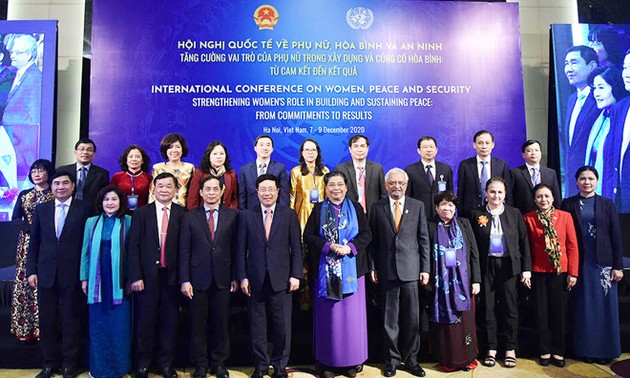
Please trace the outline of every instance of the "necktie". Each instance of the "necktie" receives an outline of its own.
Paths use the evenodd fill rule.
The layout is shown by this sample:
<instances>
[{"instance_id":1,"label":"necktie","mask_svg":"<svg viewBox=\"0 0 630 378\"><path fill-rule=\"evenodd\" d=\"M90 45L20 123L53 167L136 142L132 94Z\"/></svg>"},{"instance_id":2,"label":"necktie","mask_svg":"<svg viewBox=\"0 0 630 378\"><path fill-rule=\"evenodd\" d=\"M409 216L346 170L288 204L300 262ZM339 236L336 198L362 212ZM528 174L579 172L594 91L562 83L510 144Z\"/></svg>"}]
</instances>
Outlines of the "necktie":
<instances>
[{"instance_id":1,"label":"necktie","mask_svg":"<svg viewBox=\"0 0 630 378\"><path fill-rule=\"evenodd\" d=\"M260 166L259 167L258 176L262 175L266 173L266 168L267 164L266 163L262 163L258 165Z\"/></svg>"},{"instance_id":2,"label":"necktie","mask_svg":"<svg viewBox=\"0 0 630 378\"><path fill-rule=\"evenodd\" d=\"M269 238L272 221L272 210L268 208L266 209L265 210L265 224L264 222L265 230L265 236L268 241Z\"/></svg>"},{"instance_id":3,"label":"necktie","mask_svg":"<svg viewBox=\"0 0 630 378\"><path fill-rule=\"evenodd\" d=\"M56 235L58 239L59 239L63 229L65 223L66 217L66 212L65 207L68 205L64 204L59 204L58 206L60 209L57 220L57 230Z\"/></svg>"},{"instance_id":4,"label":"necktie","mask_svg":"<svg viewBox=\"0 0 630 378\"><path fill-rule=\"evenodd\" d=\"M394 216L396 231L400 230L399 229L402 216L401 210L400 207L400 203L399 201L395 201L394 204Z\"/></svg>"},{"instance_id":5,"label":"necktie","mask_svg":"<svg viewBox=\"0 0 630 378\"><path fill-rule=\"evenodd\" d=\"M76 199L83 200L83 189L85 184L87 173L86 175L87 168L82 166L79 170L79 176L77 182L76 192L75 197Z\"/></svg>"},{"instance_id":6,"label":"necktie","mask_svg":"<svg viewBox=\"0 0 630 378\"><path fill-rule=\"evenodd\" d=\"M533 168L531 168L531 172L532 182L534 186L539 184L540 182L540 178L539 169Z\"/></svg>"},{"instance_id":7,"label":"necktie","mask_svg":"<svg viewBox=\"0 0 630 378\"><path fill-rule=\"evenodd\" d=\"M432 167L432 165L427 165L426 168L426 172L428 181L430 186L432 186L434 182L434 177L431 171Z\"/></svg>"},{"instance_id":8,"label":"necktie","mask_svg":"<svg viewBox=\"0 0 630 378\"><path fill-rule=\"evenodd\" d=\"M365 196L366 190L365 176L364 172L365 168L363 166L359 166L361 167L358 167L359 173L358 183L359 201L363 208L365 213L367 211L366 198L366 194Z\"/></svg>"},{"instance_id":9,"label":"necktie","mask_svg":"<svg viewBox=\"0 0 630 378\"><path fill-rule=\"evenodd\" d=\"M486 184L489 179L489 174L487 166L487 163L489 162L481 160L482 166L480 180L481 203L481 205L483 205L486 198L485 189Z\"/></svg>"},{"instance_id":10,"label":"necktie","mask_svg":"<svg viewBox=\"0 0 630 378\"><path fill-rule=\"evenodd\" d=\"M160 260L160 266L165 268L167 263L166 258L165 252L166 248L166 241L168 225L169 218L168 215L168 209L165 205L162 209L163 213L161 227L161 234L160 232L161 237Z\"/></svg>"},{"instance_id":11,"label":"necktie","mask_svg":"<svg viewBox=\"0 0 630 378\"><path fill-rule=\"evenodd\" d=\"M215 209L212 209L208 210L209 215L208 220L209 229L211 238L211 240L214 240L215 236L215 228L214 217L213 215L215 211Z\"/></svg>"}]
</instances>

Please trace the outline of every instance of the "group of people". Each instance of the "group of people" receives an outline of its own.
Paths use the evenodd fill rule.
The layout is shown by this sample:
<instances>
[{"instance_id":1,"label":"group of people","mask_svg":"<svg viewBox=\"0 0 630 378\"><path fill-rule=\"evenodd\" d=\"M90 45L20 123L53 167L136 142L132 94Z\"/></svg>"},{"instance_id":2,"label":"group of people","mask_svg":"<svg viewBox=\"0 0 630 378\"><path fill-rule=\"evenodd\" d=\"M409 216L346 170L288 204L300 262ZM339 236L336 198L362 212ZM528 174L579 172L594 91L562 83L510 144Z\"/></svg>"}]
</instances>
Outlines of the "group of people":
<instances>
[{"instance_id":1,"label":"group of people","mask_svg":"<svg viewBox=\"0 0 630 378\"><path fill-rule=\"evenodd\" d=\"M190 301L190 357L195 369L192 377L230 377L224 363L229 355L229 295L239 290L246 295L254 369L252 378L264 377L286 378L291 344L292 294L303 288L302 302L313 306L313 352L321 377L356 376L368 357L366 285L375 285L383 323L384 376L393 377L399 368L421 378L426 374L419 362L422 308L428 307L432 352L444 371L475 369L478 355L485 366L495 366L499 347L505 349L503 364L509 369L517 365L518 327L517 289L519 282L533 291L541 365L564 366L566 312L571 305L574 353L582 358L605 364L620 354L616 282L623 278L620 230L612 200L595 194L599 171L587 164L576 171L577 195L562 201L555 171L541 165L541 143L529 139L522 146L525 165L509 170L506 161L492 156L495 136L483 129L472 137L477 156L460 162L456 195L451 167L437 160L437 141L429 135L418 140L419 161L403 169L393 168L385 174L381 164L368 160L369 138L354 134L347 143L352 159L330 171L323 163L321 148L315 139L305 139L300 148L299 164L288 173L284 165L271 159L273 139L263 134L254 141L255 160L234 172L224 143L209 143L198 169L183 160L189 151L183 136L168 133L159 144L163 160L148 173L149 157L139 145L127 146L119 160L121 171L113 175L93 163L97 146L89 139L80 139L75 146L76 163L55 169L47 159L34 162L28 175L35 188L21 192L12 219L23 223L18 249L11 329L20 340L39 339L44 365L37 378L48 378L62 367L64 377L76 377L81 367L85 322L88 317L90 374L95 377L118 377L132 370L135 377L146 377L153 366L162 377L178 377L172 366L181 296Z\"/></svg>"}]
</instances>

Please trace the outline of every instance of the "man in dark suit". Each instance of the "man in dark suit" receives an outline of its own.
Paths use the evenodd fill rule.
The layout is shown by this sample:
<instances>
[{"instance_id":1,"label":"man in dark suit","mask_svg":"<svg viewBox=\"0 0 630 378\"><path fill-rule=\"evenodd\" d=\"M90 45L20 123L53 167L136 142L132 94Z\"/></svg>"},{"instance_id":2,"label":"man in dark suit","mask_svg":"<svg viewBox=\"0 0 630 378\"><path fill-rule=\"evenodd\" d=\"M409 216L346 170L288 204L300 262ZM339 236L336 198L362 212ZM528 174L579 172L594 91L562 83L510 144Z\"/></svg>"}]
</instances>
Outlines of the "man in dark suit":
<instances>
[{"instance_id":1,"label":"man in dark suit","mask_svg":"<svg viewBox=\"0 0 630 378\"><path fill-rule=\"evenodd\" d=\"M272 175L265 174L258 177L256 184L260 205L242 212L239 217L239 226L236 268L241 289L248 297L248 307L251 338L255 368L251 378L261 378L268 373L268 368L270 364L274 367L273 378L287 378L286 368L289 358L291 342L291 315L292 293L298 289L303 267L301 244L301 234L299 222L295 211L278 203L279 179ZM271 356L269 356L267 338L267 315L270 315L271 340L273 344Z\"/></svg>"},{"instance_id":2,"label":"man in dark suit","mask_svg":"<svg viewBox=\"0 0 630 378\"><path fill-rule=\"evenodd\" d=\"M81 138L75 145L75 151L76 163L59 167L58 166L57 171L66 173L72 177L76 185L74 198L82 200L92 205L96 202L96 197L99 191L109 183L109 171L97 166L92 163L96 152L96 145L91 139L85 138Z\"/></svg>"},{"instance_id":3,"label":"man in dark suit","mask_svg":"<svg viewBox=\"0 0 630 378\"><path fill-rule=\"evenodd\" d=\"M30 234L30 247L27 259L26 272L30 286L38 289L38 299L40 326L40 343L43 359L43 369L36 378L49 378L60 365L63 365L63 378L75 378L78 374L78 369L81 365L84 336L84 326L83 321L87 310L85 297L82 292L79 277L79 271L85 223L90 214L90 205L72 198L74 183L68 174L57 172L52 178L51 188L55 199L36 206Z\"/></svg>"},{"instance_id":4,"label":"man in dark suit","mask_svg":"<svg viewBox=\"0 0 630 378\"><path fill-rule=\"evenodd\" d=\"M347 197L360 203L368 216L373 203L387 196L384 184L384 173L382 165L372 161L367 160L367 156L369 149L369 139L364 135L358 134L352 136L348 143L349 149L352 159L336 166L335 170L341 172L348 178Z\"/></svg>"},{"instance_id":5,"label":"man in dark suit","mask_svg":"<svg viewBox=\"0 0 630 378\"><path fill-rule=\"evenodd\" d=\"M154 350L156 350L155 361L162 376L166 378L174 378L178 376L172 366L177 328L177 317L179 305L179 286L177 282L179 235L180 220L186 209L172 202L178 187L177 179L170 173L160 173L153 181L156 201L135 211L132 221L129 240L129 279L135 298L135 360L136 368L135 377L147 377Z\"/></svg>"},{"instance_id":6,"label":"man in dark suit","mask_svg":"<svg viewBox=\"0 0 630 378\"><path fill-rule=\"evenodd\" d=\"M522 146L522 155L525 161L525 164L510 170L512 187L508 190L512 193L514 207L518 208L522 214L535 210L534 197L532 191L533 187L541 182L551 187L554 200L554 207L559 208L562 199L557 176L555 171L540 164L542 156L540 141L534 140L527 140Z\"/></svg>"},{"instance_id":7,"label":"man in dark suit","mask_svg":"<svg viewBox=\"0 0 630 378\"><path fill-rule=\"evenodd\" d=\"M237 288L237 280L231 280L233 252L236 248L236 238L238 226L238 212L218 204L225 189L217 177L209 176L201 180L199 193L203 201L203 205L183 215L181 221L180 234L179 278L181 292L191 300L190 310L191 314L191 360L196 367L192 378L205 378L209 365L210 372L218 378L228 378L229 374L224 364L229 355L228 323L230 304L230 292L235 292ZM208 364L208 341L210 345L210 365ZM208 330L210 330L210 341L208 337Z\"/></svg>"},{"instance_id":8,"label":"man in dark suit","mask_svg":"<svg viewBox=\"0 0 630 378\"><path fill-rule=\"evenodd\" d=\"M429 240L424 205L421 201L405 196L408 177L404 170L393 168L386 175L385 184L389 197L376 202L372 208L370 223L373 237L371 245L371 252L374 263L374 269L371 273L372 280L382 285L381 302L384 324L386 359L383 373L385 377L394 377L397 368L402 361L408 373L423 378L426 374L418 362L417 356L420 350L420 313L418 280L423 286L429 282L430 263Z\"/></svg>"},{"instance_id":9,"label":"man in dark suit","mask_svg":"<svg viewBox=\"0 0 630 378\"><path fill-rule=\"evenodd\" d=\"M421 160L406 167L405 170L409 178L409 182L407 188L406 196L419 200L423 202L427 218L428 219L437 213L433 204L433 200L436 194L446 190L453 190L453 173L451 167L444 163L435 160L438 149L436 140L430 136L423 136L418 140L417 147L417 152L420 156Z\"/></svg>"},{"instance_id":10,"label":"man in dark suit","mask_svg":"<svg viewBox=\"0 0 630 378\"><path fill-rule=\"evenodd\" d=\"M278 177L280 185L279 205L288 206L289 200L289 183L285 165L270 159L273 149L273 141L270 135L263 134L258 136L255 140L254 145L254 149L256 153L256 160L241 167L239 174L239 208L242 210L258 207L260 203L256 190L256 180L258 176L268 173Z\"/></svg>"},{"instance_id":11,"label":"man in dark suit","mask_svg":"<svg viewBox=\"0 0 630 378\"><path fill-rule=\"evenodd\" d=\"M577 91L571 94L568 101L565 121L560 135L561 156L563 151L565 156L564 175L564 196L568 197L577 194L577 188L573 179L574 174L578 168L584 165L587 144L591 128L601 112L597 107L596 102L588 82L588 78L593 70L598 67L599 63L596 51L589 47L581 45L568 48L565 60L564 71L570 84L575 87Z\"/></svg>"},{"instance_id":12,"label":"man in dark suit","mask_svg":"<svg viewBox=\"0 0 630 378\"><path fill-rule=\"evenodd\" d=\"M458 170L458 183L457 194L460 202L459 211L459 216L464 217L469 217L471 210L475 209L485 204L485 188L487 180L493 177L502 177L506 182L508 189L510 186L510 176L507 162L501 159L490 156L495 145L494 140L494 135L486 130L481 130L474 135L473 142L473 147L477 152L476 156L462 161L459 165ZM506 198L506 203L511 204L511 193L508 191Z\"/></svg>"},{"instance_id":13,"label":"man in dark suit","mask_svg":"<svg viewBox=\"0 0 630 378\"><path fill-rule=\"evenodd\" d=\"M6 100L6 105L2 118L2 125L9 126L40 125L40 118L42 86L42 75L40 70L37 65L37 41L31 35L23 34L15 38L11 47L11 64L17 71Z\"/></svg>"}]
</instances>

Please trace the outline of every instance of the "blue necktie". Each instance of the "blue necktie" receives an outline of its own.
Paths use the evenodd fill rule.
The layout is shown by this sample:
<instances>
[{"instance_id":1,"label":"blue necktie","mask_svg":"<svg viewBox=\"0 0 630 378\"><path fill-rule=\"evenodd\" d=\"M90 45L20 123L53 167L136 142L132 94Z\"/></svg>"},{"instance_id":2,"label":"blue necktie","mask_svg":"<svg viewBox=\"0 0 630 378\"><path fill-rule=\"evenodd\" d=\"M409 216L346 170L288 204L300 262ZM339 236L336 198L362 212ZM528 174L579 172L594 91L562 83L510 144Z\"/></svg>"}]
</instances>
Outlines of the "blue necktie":
<instances>
[{"instance_id":1,"label":"blue necktie","mask_svg":"<svg viewBox=\"0 0 630 378\"><path fill-rule=\"evenodd\" d=\"M86 174L87 168L82 166L79 170L79 177L78 177L76 190L75 197L76 199L83 200L83 191L86 179Z\"/></svg>"},{"instance_id":2,"label":"blue necktie","mask_svg":"<svg viewBox=\"0 0 630 378\"><path fill-rule=\"evenodd\" d=\"M58 239L59 239L63 229L65 223L66 217L66 209L65 211L66 204L59 204L60 211L59 212L57 222L57 230L56 235Z\"/></svg>"},{"instance_id":3,"label":"blue necktie","mask_svg":"<svg viewBox=\"0 0 630 378\"><path fill-rule=\"evenodd\" d=\"M481 161L482 165L480 180L481 202L482 207L486 198L485 188L486 184L489 179L489 173L487 167L487 161Z\"/></svg>"},{"instance_id":4,"label":"blue necktie","mask_svg":"<svg viewBox=\"0 0 630 378\"><path fill-rule=\"evenodd\" d=\"M534 186L538 185L540 182L540 177L539 170L535 168L531 168L532 173L531 178L532 176L532 182Z\"/></svg>"}]
</instances>

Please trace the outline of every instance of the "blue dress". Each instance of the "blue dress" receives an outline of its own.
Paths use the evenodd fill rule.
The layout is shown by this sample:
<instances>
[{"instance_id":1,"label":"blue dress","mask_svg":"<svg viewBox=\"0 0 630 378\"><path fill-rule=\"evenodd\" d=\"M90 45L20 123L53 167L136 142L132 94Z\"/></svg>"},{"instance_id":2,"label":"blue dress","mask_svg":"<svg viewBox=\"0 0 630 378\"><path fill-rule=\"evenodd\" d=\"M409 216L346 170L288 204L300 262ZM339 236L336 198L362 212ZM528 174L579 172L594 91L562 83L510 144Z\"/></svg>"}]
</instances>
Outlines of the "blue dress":
<instances>
[{"instance_id":1,"label":"blue dress","mask_svg":"<svg viewBox=\"0 0 630 378\"><path fill-rule=\"evenodd\" d=\"M581 211L580 215L583 232L584 255L576 286L572 289L570 297L571 304L573 348L575 355L579 357L599 359L610 359L619 357L621 352L620 337L617 283L610 280L612 267L603 267L597 264L596 247L597 231L595 221L595 196L587 198L580 197L581 205Z\"/></svg>"},{"instance_id":2,"label":"blue dress","mask_svg":"<svg viewBox=\"0 0 630 378\"><path fill-rule=\"evenodd\" d=\"M106 216L103 226L99 260L101 272L100 282L101 286L102 302L89 305L89 337L90 359L90 374L96 378L106 378L121 377L128 373L131 367L131 315L129 298L124 296L121 304L113 305L113 292L111 250L111 236L115 218Z\"/></svg>"}]
</instances>

